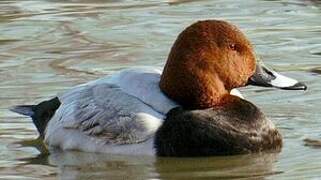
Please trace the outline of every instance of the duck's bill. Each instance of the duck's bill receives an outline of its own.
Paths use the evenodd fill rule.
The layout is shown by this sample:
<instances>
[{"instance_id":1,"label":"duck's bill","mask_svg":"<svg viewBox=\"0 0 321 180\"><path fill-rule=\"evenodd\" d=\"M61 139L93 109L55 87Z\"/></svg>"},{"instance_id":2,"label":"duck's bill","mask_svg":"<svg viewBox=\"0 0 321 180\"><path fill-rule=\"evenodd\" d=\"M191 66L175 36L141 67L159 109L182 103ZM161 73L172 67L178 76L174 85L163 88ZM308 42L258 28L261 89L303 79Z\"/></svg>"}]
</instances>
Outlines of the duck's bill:
<instances>
[{"instance_id":1,"label":"duck's bill","mask_svg":"<svg viewBox=\"0 0 321 180\"><path fill-rule=\"evenodd\" d=\"M248 82L248 85L262 86L265 87L273 87L281 89L290 90L306 90L307 86L303 83L291 78L287 77L276 72L268 68L262 64L258 63L256 66L256 70L255 72L250 78Z\"/></svg>"}]
</instances>

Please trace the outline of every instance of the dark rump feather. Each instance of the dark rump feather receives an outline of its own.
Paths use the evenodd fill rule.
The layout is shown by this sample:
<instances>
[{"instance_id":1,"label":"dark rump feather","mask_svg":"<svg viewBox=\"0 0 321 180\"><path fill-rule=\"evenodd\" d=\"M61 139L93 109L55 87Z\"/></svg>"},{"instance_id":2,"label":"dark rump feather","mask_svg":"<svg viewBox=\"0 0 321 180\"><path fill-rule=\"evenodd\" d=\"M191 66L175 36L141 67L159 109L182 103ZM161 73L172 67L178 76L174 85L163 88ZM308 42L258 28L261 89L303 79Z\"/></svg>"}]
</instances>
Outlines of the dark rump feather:
<instances>
[{"instance_id":1,"label":"dark rump feather","mask_svg":"<svg viewBox=\"0 0 321 180\"><path fill-rule=\"evenodd\" d=\"M10 110L19 114L31 117L40 135L40 137L44 137L44 132L49 121L52 117L61 104L57 96L55 98L45 101L42 102L37 105L20 105L10 108Z\"/></svg>"}]
</instances>

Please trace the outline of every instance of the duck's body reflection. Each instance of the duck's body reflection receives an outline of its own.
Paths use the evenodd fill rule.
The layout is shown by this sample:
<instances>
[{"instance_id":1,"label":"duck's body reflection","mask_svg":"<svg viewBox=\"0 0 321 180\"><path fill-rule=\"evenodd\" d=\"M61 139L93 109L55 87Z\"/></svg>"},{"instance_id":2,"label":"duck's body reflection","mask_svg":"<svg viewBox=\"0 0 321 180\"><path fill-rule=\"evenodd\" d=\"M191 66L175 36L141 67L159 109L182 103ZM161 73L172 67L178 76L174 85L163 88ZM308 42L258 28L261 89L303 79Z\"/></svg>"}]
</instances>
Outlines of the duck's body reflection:
<instances>
[{"instance_id":1,"label":"duck's body reflection","mask_svg":"<svg viewBox=\"0 0 321 180\"><path fill-rule=\"evenodd\" d=\"M148 179L196 179L194 178L211 179L240 178L261 178L275 174L280 173L274 169L274 164L278 157L278 153L262 153L245 155L208 157L200 158L168 158L148 156L137 156L108 154L90 153L71 151L52 150L50 154L41 154L36 157L27 159L20 159L27 164L38 164L58 167L57 176L62 179L131 179L135 180Z\"/></svg>"}]
</instances>

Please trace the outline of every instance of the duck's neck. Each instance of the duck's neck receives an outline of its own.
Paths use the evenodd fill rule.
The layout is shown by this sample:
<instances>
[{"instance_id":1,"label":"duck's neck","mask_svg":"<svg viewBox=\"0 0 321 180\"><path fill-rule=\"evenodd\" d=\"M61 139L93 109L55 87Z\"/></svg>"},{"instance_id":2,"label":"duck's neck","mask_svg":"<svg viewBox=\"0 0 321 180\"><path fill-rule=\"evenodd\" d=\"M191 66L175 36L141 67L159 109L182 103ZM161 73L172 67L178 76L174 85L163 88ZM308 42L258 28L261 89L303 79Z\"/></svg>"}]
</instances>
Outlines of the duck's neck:
<instances>
[{"instance_id":1,"label":"duck's neck","mask_svg":"<svg viewBox=\"0 0 321 180\"><path fill-rule=\"evenodd\" d=\"M188 72L186 71L180 72L179 69L175 70L168 66L164 68L164 71L161 77L160 84L161 89L167 96L181 105L185 108L190 109L203 109L224 104L229 98L229 92L225 88L223 83L219 77L215 75L201 72L196 74L197 73Z\"/></svg>"}]
</instances>

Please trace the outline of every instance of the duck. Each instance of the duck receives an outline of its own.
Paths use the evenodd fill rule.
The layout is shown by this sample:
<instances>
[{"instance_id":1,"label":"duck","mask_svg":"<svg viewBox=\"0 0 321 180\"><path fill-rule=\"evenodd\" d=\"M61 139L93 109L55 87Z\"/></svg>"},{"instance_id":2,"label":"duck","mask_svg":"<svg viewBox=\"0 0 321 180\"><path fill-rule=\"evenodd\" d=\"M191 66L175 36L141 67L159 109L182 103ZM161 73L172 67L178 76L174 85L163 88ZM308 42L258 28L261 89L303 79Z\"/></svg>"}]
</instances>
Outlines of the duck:
<instances>
[{"instance_id":1,"label":"duck","mask_svg":"<svg viewBox=\"0 0 321 180\"><path fill-rule=\"evenodd\" d=\"M283 75L265 66L262 62L258 62L251 43L238 27L224 20L202 20L194 23L182 31L178 36L171 49L164 68L144 67L132 67L84 84L79 85L50 99L35 105L17 105L9 109L19 114L31 117L42 139L49 149L58 149L102 153L140 155L171 156L201 156L226 155L267 151L280 151L282 144L282 137L272 121L267 118L259 108L245 99L236 88L252 85L290 90L306 90L307 86L303 83Z\"/></svg>"}]
</instances>

